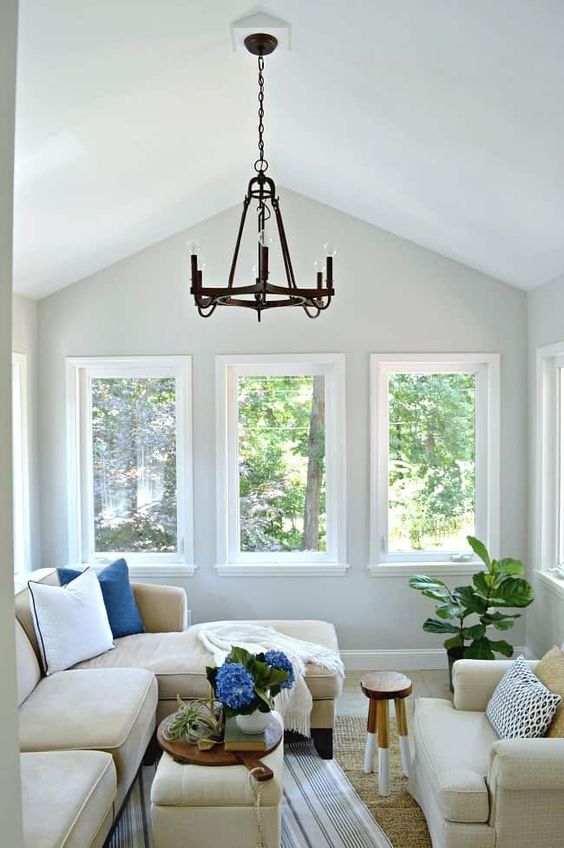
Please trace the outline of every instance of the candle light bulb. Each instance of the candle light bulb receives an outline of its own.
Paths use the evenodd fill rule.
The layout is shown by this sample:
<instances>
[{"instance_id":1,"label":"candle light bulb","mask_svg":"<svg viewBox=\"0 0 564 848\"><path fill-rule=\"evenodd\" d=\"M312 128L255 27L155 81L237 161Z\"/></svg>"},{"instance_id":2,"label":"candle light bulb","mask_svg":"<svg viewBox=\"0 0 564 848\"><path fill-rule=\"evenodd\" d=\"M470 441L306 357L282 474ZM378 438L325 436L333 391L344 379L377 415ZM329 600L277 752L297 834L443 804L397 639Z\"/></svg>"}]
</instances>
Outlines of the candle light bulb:
<instances>
[{"instance_id":1,"label":"candle light bulb","mask_svg":"<svg viewBox=\"0 0 564 848\"><path fill-rule=\"evenodd\" d=\"M323 245L323 250L324 256L329 257L335 257L336 253L336 251L332 243L328 242Z\"/></svg>"},{"instance_id":2,"label":"candle light bulb","mask_svg":"<svg viewBox=\"0 0 564 848\"><path fill-rule=\"evenodd\" d=\"M199 259L198 266L199 264L199 269L203 272L207 267L207 262L205 257L201 256Z\"/></svg>"},{"instance_id":3,"label":"candle light bulb","mask_svg":"<svg viewBox=\"0 0 564 848\"><path fill-rule=\"evenodd\" d=\"M314 262L313 265L315 273L323 273L325 268L325 261L321 259L317 258Z\"/></svg>"},{"instance_id":4,"label":"candle light bulb","mask_svg":"<svg viewBox=\"0 0 564 848\"><path fill-rule=\"evenodd\" d=\"M273 243L273 239L268 230L268 229L264 228L259 231L258 236L258 241L261 246L267 247L271 247Z\"/></svg>"},{"instance_id":5,"label":"candle light bulb","mask_svg":"<svg viewBox=\"0 0 564 848\"><path fill-rule=\"evenodd\" d=\"M187 246L188 250L191 255L197 255L200 250L200 242L197 240L191 240L187 242Z\"/></svg>"},{"instance_id":6,"label":"candle light bulb","mask_svg":"<svg viewBox=\"0 0 564 848\"><path fill-rule=\"evenodd\" d=\"M256 265L253 265L252 268L252 276L256 281L256 279L258 275L258 270Z\"/></svg>"}]
</instances>

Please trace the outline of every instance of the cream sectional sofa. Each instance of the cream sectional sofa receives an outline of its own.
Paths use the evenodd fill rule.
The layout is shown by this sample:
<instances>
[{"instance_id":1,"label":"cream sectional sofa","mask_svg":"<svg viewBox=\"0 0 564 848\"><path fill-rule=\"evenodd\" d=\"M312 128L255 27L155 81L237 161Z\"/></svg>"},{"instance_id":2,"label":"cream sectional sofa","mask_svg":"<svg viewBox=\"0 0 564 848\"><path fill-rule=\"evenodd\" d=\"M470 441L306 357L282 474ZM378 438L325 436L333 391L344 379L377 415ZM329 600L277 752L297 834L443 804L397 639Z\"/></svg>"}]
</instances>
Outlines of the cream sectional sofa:
<instances>
[{"instance_id":1,"label":"cream sectional sofa","mask_svg":"<svg viewBox=\"0 0 564 848\"><path fill-rule=\"evenodd\" d=\"M100 848L109 833L153 736L158 721L175 710L177 694L186 699L208 695L205 666L214 663L197 638L199 624L186 631L186 595L179 587L136 583L132 585L146 633L115 639L115 649L68 670L44 678L30 609L27 579L59 585L57 569L43 569L32 573L16 587L16 634L22 775L26 848ZM341 679L323 669L310 665L306 678L314 699L311 721L313 737L322 756L331 756L336 697L341 691ZM266 621L285 633L339 650L333 625L319 621Z\"/></svg>"},{"instance_id":2,"label":"cream sectional sofa","mask_svg":"<svg viewBox=\"0 0 564 848\"><path fill-rule=\"evenodd\" d=\"M412 733L414 749L408 788L425 813L434 848L540 848L556 848L564 843L564 739L554 738L500 740L487 719L485 711L491 695L509 666L511 661L459 660L454 667L454 704L443 699L421 698L416 701Z\"/></svg>"}]
</instances>

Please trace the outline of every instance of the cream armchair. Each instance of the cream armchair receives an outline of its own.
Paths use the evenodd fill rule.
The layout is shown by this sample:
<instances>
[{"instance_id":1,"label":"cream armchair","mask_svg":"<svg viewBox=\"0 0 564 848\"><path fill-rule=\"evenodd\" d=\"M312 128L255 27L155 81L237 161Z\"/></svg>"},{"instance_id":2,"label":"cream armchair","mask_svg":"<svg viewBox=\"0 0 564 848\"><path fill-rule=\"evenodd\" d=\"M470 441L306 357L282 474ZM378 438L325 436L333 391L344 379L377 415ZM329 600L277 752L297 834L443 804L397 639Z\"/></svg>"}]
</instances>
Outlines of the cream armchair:
<instances>
[{"instance_id":1,"label":"cream armchair","mask_svg":"<svg viewBox=\"0 0 564 848\"><path fill-rule=\"evenodd\" d=\"M447 700L423 698L416 702L412 735L414 751L408 788L425 813L434 848L557 848L564 843L564 739L499 740L485 714L488 701L511 661L461 660L454 665L454 704Z\"/></svg>"}]
</instances>

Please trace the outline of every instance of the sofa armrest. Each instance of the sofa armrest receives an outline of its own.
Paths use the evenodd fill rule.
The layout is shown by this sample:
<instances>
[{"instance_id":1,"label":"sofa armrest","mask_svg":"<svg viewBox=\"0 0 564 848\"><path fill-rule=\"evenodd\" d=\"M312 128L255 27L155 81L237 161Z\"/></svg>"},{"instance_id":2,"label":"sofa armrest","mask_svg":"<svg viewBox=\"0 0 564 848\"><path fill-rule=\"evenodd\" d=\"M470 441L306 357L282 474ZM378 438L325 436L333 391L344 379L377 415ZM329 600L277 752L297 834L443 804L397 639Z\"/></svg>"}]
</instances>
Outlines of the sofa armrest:
<instances>
[{"instance_id":1,"label":"sofa armrest","mask_svg":"<svg viewBox=\"0 0 564 848\"><path fill-rule=\"evenodd\" d=\"M512 660L463 660L456 661L453 668L454 705L456 709L461 710L485 712L488 703L496 687L511 664ZM537 661L528 661L528 665L532 668L536 667Z\"/></svg>"},{"instance_id":2,"label":"sofa armrest","mask_svg":"<svg viewBox=\"0 0 564 848\"><path fill-rule=\"evenodd\" d=\"M493 796L498 789L516 791L564 791L564 738L536 738L532 739L508 739L496 741L491 748L487 782Z\"/></svg>"},{"instance_id":3,"label":"sofa armrest","mask_svg":"<svg viewBox=\"0 0 564 848\"><path fill-rule=\"evenodd\" d=\"M138 583L132 582L131 584L139 611L146 632L178 632L186 629L186 613L187 606L185 590L179 587L156 584Z\"/></svg>"}]
</instances>

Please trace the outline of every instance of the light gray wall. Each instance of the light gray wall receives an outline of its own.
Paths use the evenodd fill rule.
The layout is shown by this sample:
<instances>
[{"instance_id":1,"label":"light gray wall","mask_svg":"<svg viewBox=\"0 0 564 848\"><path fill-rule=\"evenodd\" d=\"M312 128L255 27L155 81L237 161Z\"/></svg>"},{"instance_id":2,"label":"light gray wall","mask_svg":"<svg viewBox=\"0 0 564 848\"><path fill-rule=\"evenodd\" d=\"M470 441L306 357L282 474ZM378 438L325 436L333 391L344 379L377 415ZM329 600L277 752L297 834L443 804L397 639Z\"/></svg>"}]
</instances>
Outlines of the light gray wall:
<instances>
[{"instance_id":1,"label":"light gray wall","mask_svg":"<svg viewBox=\"0 0 564 848\"><path fill-rule=\"evenodd\" d=\"M19 772L18 729L16 703L12 537L11 432L11 334L13 177L16 55L17 39L17 1L5 0L0 7L0 344L0 620L0 811L1 843L12 848L22 846L22 835Z\"/></svg>"},{"instance_id":2,"label":"light gray wall","mask_svg":"<svg viewBox=\"0 0 564 848\"><path fill-rule=\"evenodd\" d=\"M38 382L37 377L37 302L14 293L12 307L12 351L26 354L27 368L27 386L28 390L27 405L28 439L30 482L30 565L31 569L41 567L41 547L39 493L39 467L37 421Z\"/></svg>"},{"instance_id":3,"label":"light gray wall","mask_svg":"<svg viewBox=\"0 0 564 848\"><path fill-rule=\"evenodd\" d=\"M536 353L538 348L564 340L564 275L549 283L528 293L528 346L529 368L529 415L531 423L529 460L530 466L530 481L534 480L537 411L536 406ZM527 621L527 644L535 655L540 657L554 644L561 645L564 641L564 599L544 584L535 579L535 600L530 609ZM532 485L529 500L530 546L530 561L534 571L536 556L534 548L534 494Z\"/></svg>"},{"instance_id":4,"label":"light gray wall","mask_svg":"<svg viewBox=\"0 0 564 848\"><path fill-rule=\"evenodd\" d=\"M265 315L260 325L251 313L221 308L208 321L198 317L188 293L186 239L199 238L209 263L206 279L223 280L230 260L239 209L230 210L112 266L39 302L43 565L54 565L66 562L65 439L65 357L71 355L193 354L194 373L195 550L199 573L185 583L195 621L226 617L319 617L334 620L344 649L428 648L438 646L441 641L421 632L420 625L432 607L407 587L405 578L370 578L366 571L369 553L369 352L493 351L501 354L502 384L501 541L505 553L523 557L526 547L526 294L351 217L285 190L281 196L297 275L313 280L312 260L327 239L337 244L337 296L329 311L313 322L299 310L281 310ZM214 359L215 353L345 352L347 368L348 559L352 566L346 578L220 578L215 575L215 448ZM240 266L250 271L255 256L245 249ZM523 644L525 630L521 624L513 633L516 644Z\"/></svg>"}]
</instances>

